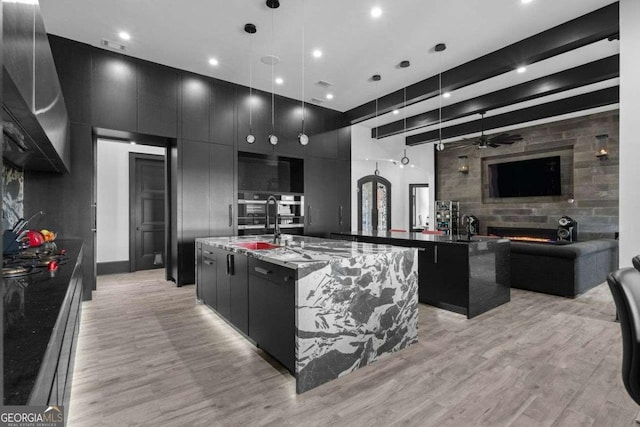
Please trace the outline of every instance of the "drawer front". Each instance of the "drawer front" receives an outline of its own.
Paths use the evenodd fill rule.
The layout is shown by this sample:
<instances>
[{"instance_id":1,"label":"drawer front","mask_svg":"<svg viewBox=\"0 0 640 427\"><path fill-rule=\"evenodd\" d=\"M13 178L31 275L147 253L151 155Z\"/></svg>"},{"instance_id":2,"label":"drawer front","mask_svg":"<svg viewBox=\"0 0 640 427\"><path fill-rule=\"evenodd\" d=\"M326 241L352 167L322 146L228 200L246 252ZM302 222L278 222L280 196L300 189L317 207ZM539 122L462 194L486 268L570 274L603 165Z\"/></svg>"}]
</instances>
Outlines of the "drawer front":
<instances>
[{"instance_id":1,"label":"drawer front","mask_svg":"<svg viewBox=\"0 0 640 427\"><path fill-rule=\"evenodd\" d=\"M249 257L248 264L249 274L262 278L276 284L290 286L294 286L296 278L296 270L274 264Z\"/></svg>"}]
</instances>

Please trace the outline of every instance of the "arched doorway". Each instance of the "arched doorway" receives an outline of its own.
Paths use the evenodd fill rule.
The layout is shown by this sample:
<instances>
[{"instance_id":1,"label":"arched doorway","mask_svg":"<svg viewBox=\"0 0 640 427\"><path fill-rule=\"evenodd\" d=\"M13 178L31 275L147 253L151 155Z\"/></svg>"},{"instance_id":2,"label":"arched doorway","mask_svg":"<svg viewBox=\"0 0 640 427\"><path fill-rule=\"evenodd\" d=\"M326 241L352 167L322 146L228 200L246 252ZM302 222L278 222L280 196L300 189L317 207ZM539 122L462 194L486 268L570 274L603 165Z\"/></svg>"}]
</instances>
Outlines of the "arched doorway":
<instances>
[{"instance_id":1,"label":"arched doorway","mask_svg":"<svg viewBox=\"0 0 640 427\"><path fill-rule=\"evenodd\" d=\"M358 230L373 231L388 231L391 227L391 183L384 178L377 175L369 175L358 180Z\"/></svg>"}]
</instances>

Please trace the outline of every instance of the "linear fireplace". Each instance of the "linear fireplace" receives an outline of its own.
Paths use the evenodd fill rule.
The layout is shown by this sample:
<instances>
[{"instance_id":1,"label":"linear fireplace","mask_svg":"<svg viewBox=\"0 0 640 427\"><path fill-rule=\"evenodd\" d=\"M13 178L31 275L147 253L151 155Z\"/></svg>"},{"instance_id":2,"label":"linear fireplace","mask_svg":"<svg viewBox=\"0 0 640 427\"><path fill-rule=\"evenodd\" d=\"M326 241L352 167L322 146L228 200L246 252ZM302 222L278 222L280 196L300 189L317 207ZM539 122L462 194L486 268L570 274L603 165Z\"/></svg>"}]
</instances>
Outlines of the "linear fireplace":
<instances>
[{"instance_id":1,"label":"linear fireplace","mask_svg":"<svg viewBox=\"0 0 640 427\"><path fill-rule=\"evenodd\" d=\"M511 239L511 240L535 242L546 243L556 243L558 238L556 229L531 228L511 227L494 227L491 226L487 227L487 234Z\"/></svg>"}]
</instances>

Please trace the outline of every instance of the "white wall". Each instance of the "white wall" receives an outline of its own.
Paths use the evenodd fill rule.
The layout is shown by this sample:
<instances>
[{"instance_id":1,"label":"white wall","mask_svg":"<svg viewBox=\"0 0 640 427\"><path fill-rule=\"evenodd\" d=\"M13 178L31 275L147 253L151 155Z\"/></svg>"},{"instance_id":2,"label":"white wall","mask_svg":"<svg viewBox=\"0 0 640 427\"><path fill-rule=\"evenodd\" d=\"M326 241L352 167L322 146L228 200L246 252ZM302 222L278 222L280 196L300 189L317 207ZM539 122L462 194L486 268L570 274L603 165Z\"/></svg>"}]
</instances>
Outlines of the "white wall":
<instances>
[{"instance_id":1,"label":"white wall","mask_svg":"<svg viewBox=\"0 0 640 427\"><path fill-rule=\"evenodd\" d=\"M640 123L637 118L640 113L640 55L640 0L620 0L620 156L620 188L619 192L620 208L619 220L620 238L620 267L631 266L631 257L640 254L640 222L638 218L640 211L640 168L638 164L640 157Z\"/></svg>"},{"instance_id":2,"label":"white wall","mask_svg":"<svg viewBox=\"0 0 640 427\"><path fill-rule=\"evenodd\" d=\"M429 184L432 212L435 194L434 181L434 156L432 144L425 144L413 147L406 147L404 135L398 135L377 140L371 138L371 129L361 125L353 125L351 129L352 145L352 169L351 173L352 197L352 203L351 207L352 215L351 226L354 231L358 227L357 209L357 181L364 176L373 175L377 161L380 175L391 182L392 201L391 218L391 228L409 230L409 184ZM403 168L399 167L399 161L403 156L405 147L411 164ZM394 159L398 164L396 166L388 159ZM430 228L433 228L433 221L430 219Z\"/></svg>"},{"instance_id":3,"label":"white wall","mask_svg":"<svg viewBox=\"0 0 640 427\"><path fill-rule=\"evenodd\" d=\"M137 145L98 139L97 144L97 230L96 259L98 263L129 260L129 152L165 155L165 149L160 147Z\"/></svg>"}]
</instances>

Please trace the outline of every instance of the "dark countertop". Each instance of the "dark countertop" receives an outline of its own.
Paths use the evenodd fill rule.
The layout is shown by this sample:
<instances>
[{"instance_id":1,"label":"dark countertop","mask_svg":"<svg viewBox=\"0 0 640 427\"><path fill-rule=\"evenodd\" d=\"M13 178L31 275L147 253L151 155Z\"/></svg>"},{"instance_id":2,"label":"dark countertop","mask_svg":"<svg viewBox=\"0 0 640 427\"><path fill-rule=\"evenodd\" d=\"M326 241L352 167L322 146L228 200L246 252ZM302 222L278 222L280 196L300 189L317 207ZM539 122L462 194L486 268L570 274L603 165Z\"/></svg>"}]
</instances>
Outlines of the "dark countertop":
<instances>
[{"instance_id":1,"label":"dark countertop","mask_svg":"<svg viewBox=\"0 0 640 427\"><path fill-rule=\"evenodd\" d=\"M476 246L479 244L489 242L509 242L509 239L494 237L473 235L471 241L467 240L466 235L443 235L425 234L418 232L400 232L378 231L351 231L347 232L333 233L334 236L342 236L346 237L350 236L371 238L385 240L391 240L411 242L450 243L452 244Z\"/></svg>"},{"instance_id":2,"label":"dark countertop","mask_svg":"<svg viewBox=\"0 0 640 427\"><path fill-rule=\"evenodd\" d=\"M69 286L74 268L83 243L81 240L56 240L58 250L65 249L68 257L66 263L61 264L55 278L50 278L45 268L42 273L35 274L19 281L12 279L3 279L4 310L4 405L26 405L33 388L60 310Z\"/></svg>"}]
</instances>

